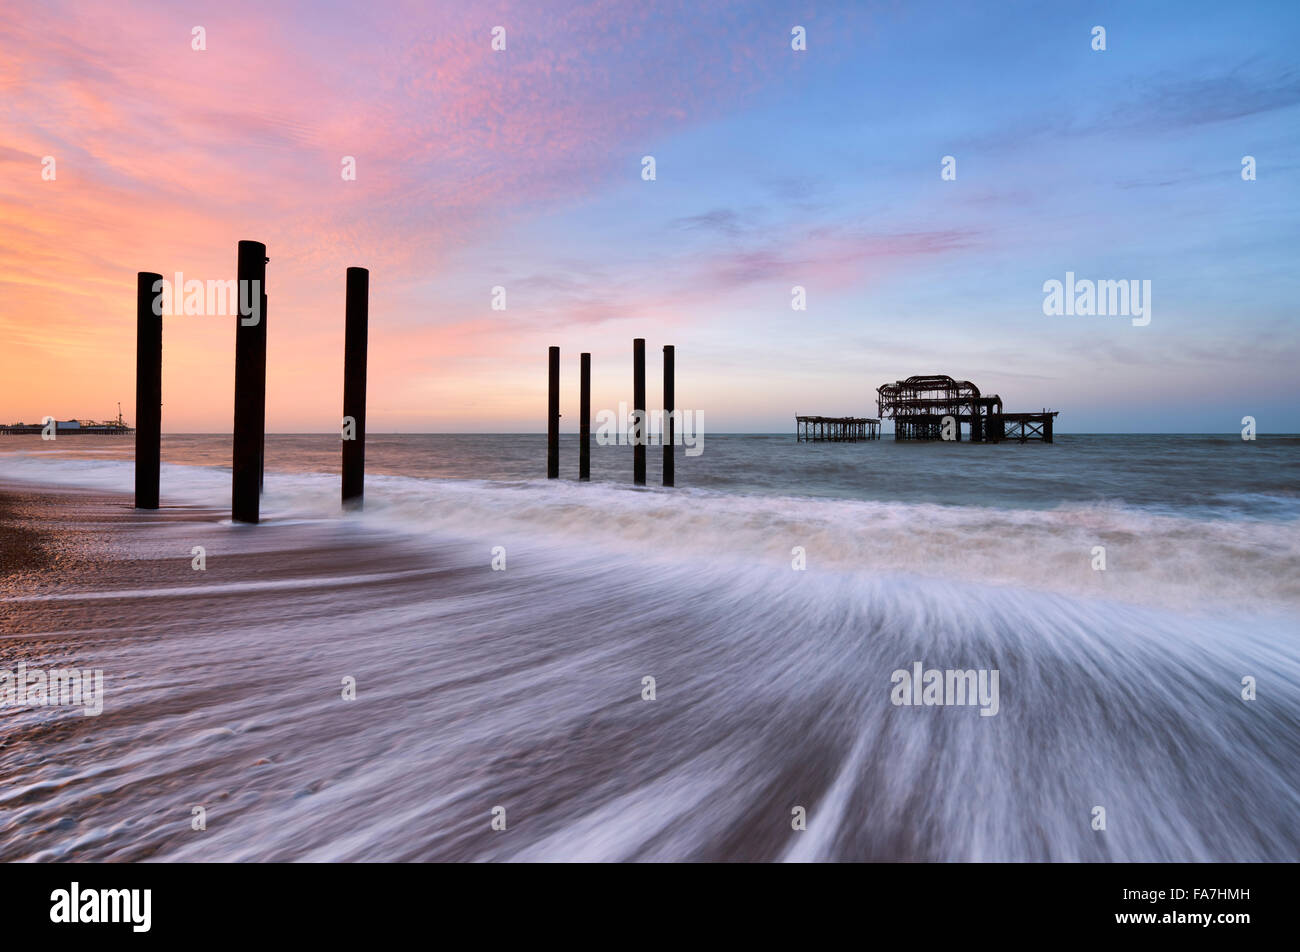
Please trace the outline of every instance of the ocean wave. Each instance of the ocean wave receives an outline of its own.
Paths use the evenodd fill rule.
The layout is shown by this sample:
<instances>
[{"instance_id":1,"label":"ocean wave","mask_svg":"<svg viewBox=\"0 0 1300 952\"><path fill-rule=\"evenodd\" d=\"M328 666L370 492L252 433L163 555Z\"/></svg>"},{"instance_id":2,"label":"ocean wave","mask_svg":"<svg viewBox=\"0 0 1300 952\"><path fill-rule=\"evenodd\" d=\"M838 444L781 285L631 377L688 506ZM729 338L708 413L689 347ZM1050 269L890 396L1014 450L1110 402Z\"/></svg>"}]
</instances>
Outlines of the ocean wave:
<instances>
[{"instance_id":1,"label":"ocean wave","mask_svg":"<svg viewBox=\"0 0 1300 952\"><path fill-rule=\"evenodd\" d=\"M749 565L792 567L801 557L807 570L871 576L883 573L969 581L1193 610L1292 609L1300 605L1300 519L1252 520L1169 514L1115 503L1064 504L1047 510L748 494L699 488L669 490L565 481L446 479L369 475L364 513L342 515L336 475L267 473L263 510L266 521L352 519L411 539L436 534L479 540L485 548L543 541L550 545L632 554L645 563L703 560L742 572ZM130 493L132 465L118 460L0 458L0 478ZM229 506L229 468L164 465L164 504L220 508Z\"/></svg>"},{"instance_id":2,"label":"ocean wave","mask_svg":"<svg viewBox=\"0 0 1300 952\"><path fill-rule=\"evenodd\" d=\"M511 546L507 572L492 572L481 542L429 541L422 550L394 544L394 557L441 573L384 580L364 591L348 583L362 567L355 537L341 545L328 526L300 522L290 531L319 583L305 588L183 590L138 612L120 585L99 592L100 605L64 601L40 604L60 638L0 639L0 664L93 666L105 670L104 714L46 708L0 710L0 742L0 860L1017 860L1100 861L1294 860L1299 854L1300 656L1293 617L1258 614L1221 618L911 575L872 575L693 559L648 562L633 552L523 542ZM1000 697L993 717L972 706L901 706L894 701L894 673L918 665L999 672ZM183 530L200 539L235 536L216 522ZM1258 679L1259 700L1241 699L1243 676ZM357 700L340 700L342 678L356 678ZM190 828L193 807L205 809L206 829ZM228 551L209 570L235 572ZM507 828L491 828L499 808Z\"/></svg>"}]
</instances>

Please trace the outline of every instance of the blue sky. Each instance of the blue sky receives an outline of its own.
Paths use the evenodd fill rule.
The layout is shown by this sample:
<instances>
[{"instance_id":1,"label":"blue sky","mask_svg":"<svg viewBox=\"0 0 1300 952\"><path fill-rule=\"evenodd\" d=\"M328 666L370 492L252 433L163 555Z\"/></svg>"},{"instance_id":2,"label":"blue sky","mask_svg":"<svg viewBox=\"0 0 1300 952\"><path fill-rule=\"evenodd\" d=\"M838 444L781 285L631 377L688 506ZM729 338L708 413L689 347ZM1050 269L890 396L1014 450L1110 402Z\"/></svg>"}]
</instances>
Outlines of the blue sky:
<instances>
[{"instance_id":1,"label":"blue sky","mask_svg":"<svg viewBox=\"0 0 1300 952\"><path fill-rule=\"evenodd\" d=\"M681 360L718 378L685 384L701 403L756 429L782 429L793 412L868 413L875 385L914 373L946 372L1002 394L1009 408L1061 407L1063 430L1226 431L1250 413L1271 431L1297 431L1297 186L1300 77L1294 66L1297 7L1278 4L1269 16L1178 5L1060 6L1020 3L1001 14L909 12L878 22L867 37L829 21L810 29L809 51L785 84L728 113L647 148L659 161L653 194L638 181L615 184L546 226L594 241L564 244L575 260L598 258L611 273L700 287L674 329ZM1096 279L1150 279L1153 322L1141 328L1120 317L1044 317L1042 283L1070 272ZM791 312L789 287L808 288L809 311ZM1259 178L1245 183L1240 174L1242 155L1255 155ZM1107 51L1091 50L1091 26L1107 26ZM940 181L942 155L957 158L957 180Z\"/></svg>"}]
</instances>

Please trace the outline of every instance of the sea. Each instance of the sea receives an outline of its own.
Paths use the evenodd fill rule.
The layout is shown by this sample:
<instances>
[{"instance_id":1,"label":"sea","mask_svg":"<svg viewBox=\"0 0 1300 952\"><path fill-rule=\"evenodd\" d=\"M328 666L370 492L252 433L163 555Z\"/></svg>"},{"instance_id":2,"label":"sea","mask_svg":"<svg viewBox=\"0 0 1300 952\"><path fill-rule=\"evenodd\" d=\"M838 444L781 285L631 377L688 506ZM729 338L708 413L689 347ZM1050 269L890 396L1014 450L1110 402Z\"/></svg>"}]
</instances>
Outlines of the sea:
<instances>
[{"instance_id":1,"label":"sea","mask_svg":"<svg viewBox=\"0 0 1300 952\"><path fill-rule=\"evenodd\" d=\"M341 509L338 435L268 434L261 524L230 523L230 435L164 435L160 511L134 511L131 437L0 437L0 492L85 491L50 510L51 531L103 552L71 571L55 563L0 579L0 666L75 664L104 670L103 714L52 706L0 706L0 860L1117 861L1300 860L1300 436L1057 434L1056 443L797 443L793 434L709 434L693 456L676 447L676 487L660 486L662 447L649 446L647 486L633 486L630 446L593 446L591 482L577 481L577 436L562 435L560 479L547 480L545 435L369 434L364 509ZM974 672L995 699L923 694L928 673Z\"/></svg>"}]
</instances>

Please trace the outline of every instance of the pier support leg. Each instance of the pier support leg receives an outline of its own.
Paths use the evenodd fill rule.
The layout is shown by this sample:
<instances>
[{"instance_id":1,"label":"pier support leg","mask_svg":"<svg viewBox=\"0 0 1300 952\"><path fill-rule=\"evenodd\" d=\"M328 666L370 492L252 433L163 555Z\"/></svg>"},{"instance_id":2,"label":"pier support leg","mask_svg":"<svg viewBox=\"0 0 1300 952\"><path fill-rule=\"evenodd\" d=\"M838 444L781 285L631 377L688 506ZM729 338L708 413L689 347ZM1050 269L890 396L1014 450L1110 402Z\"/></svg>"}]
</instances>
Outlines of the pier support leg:
<instances>
[{"instance_id":1,"label":"pier support leg","mask_svg":"<svg viewBox=\"0 0 1300 952\"><path fill-rule=\"evenodd\" d=\"M634 484L639 485L646 485L646 422L645 371L645 339L636 338L634 342L633 420L634 434Z\"/></svg>"},{"instance_id":2,"label":"pier support leg","mask_svg":"<svg viewBox=\"0 0 1300 952\"><path fill-rule=\"evenodd\" d=\"M137 314L135 448L135 507L141 509L159 509L162 342L162 316L154 312L155 288L161 288L162 276L154 273L140 272L137 277Z\"/></svg>"},{"instance_id":3,"label":"pier support leg","mask_svg":"<svg viewBox=\"0 0 1300 952\"><path fill-rule=\"evenodd\" d=\"M662 425L663 444L663 469L662 484L666 487L673 487L675 483L675 461L674 456L675 422L674 418L675 404L675 347L667 344L663 349L663 370L664 376L663 391L664 417Z\"/></svg>"},{"instance_id":4,"label":"pier support leg","mask_svg":"<svg viewBox=\"0 0 1300 952\"><path fill-rule=\"evenodd\" d=\"M342 505L349 508L360 508L363 502L366 425L366 404L368 325L368 269L350 266L346 272L345 327L343 418L352 418L351 439L342 439Z\"/></svg>"},{"instance_id":5,"label":"pier support leg","mask_svg":"<svg viewBox=\"0 0 1300 952\"><path fill-rule=\"evenodd\" d=\"M558 450L560 413L559 402L560 348L556 346L551 346L548 353L548 428L547 457L547 475L549 479L559 478L559 454Z\"/></svg>"},{"instance_id":6,"label":"pier support leg","mask_svg":"<svg viewBox=\"0 0 1300 952\"><path fill-rule=\"evenodd\" d=\"M589 481L590 475L590 353L580 353L580 414L579 481Z\"/></svg>"},{"instance_id":7,"label":"pier support leg","mask_svg":"<svg viewBox=\"0 0 1300 952\"><path fill-rule=\"evenodd\" d=\"M232 520L257 524L260 515L259 496L262 472L265 425L266 319L265 273L267 260L263 243L240 240L238 247L237 296L241 301L236 317L235 398L232 464ZM245 301L249 303L249 313L243 313Z\"/></svg>"}]
</instances>

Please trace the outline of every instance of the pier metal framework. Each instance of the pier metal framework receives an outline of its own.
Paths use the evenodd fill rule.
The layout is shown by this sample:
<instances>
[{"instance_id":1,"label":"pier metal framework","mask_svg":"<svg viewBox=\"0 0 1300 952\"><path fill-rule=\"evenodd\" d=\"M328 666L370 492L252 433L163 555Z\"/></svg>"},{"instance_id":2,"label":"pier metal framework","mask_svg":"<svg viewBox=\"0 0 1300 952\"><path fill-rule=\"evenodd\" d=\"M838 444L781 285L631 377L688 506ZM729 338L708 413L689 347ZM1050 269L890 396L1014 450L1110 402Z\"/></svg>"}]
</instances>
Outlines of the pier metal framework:
<instances>
[{"instance_id":1,"label":"pier metal framework","mask_svg":"<svg viewBox=\"0 0 1300 952\"><path fill-rule=\"evenodd\" d=\"M1044 411L1036 413L1003 413L995 422L1001 423L995 442L1002 440L1014 440L1023 443L1033 440L1049 443L1053 443L1053 421L1059 411Z\"/></svg>"},{"instance_id":2,"label":"pier metal framework","mask_svg":"<svg viewBox=\"0 0 1300 952\"><path fill-rule=\"evenodd\" d=\"M940 440L944 438L945 418L951 418L956 425L948 428L954 440L961 440L962 425L967 426L972 442L1000 442L1004 440L1053 442L1053 421L1059 412L1046 410L1036 413L1004 413L1002 398L997 395L984 395L971 381L959 381L947 375L918 375L877 387L879 417L894 419L896 440Z\"/></svg>"},{"instance_id":3,"label":"pier metal framework","mask_svg":"<svg viewBox=\"0 0 1300 952\"><path fill-rule=\"evenodd\" d=\"M796 415L797 442L816 442L820 441L841 442L855 442L880 439L880 420L871 418L837 417Z\"/></svg>"}]
</instances>

